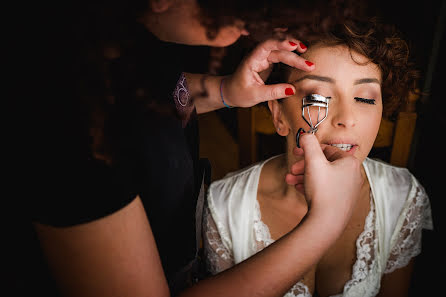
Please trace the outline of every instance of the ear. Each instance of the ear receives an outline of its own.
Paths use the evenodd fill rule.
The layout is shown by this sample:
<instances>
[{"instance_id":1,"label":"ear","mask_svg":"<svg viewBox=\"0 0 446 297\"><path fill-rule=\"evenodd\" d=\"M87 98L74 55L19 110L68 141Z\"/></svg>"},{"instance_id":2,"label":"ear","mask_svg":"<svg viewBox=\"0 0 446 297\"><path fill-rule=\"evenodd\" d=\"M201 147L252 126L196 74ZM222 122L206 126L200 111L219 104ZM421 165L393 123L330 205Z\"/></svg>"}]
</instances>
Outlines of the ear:
<instances>
[{"instance_id":1,"label":"ear","mask_svg":"<svg viewBox=\"0 0 446 297\"><path fill-rule=\"evenodd\" d=\"M155 13L162 13L166 11L172 6L174 1L172 0L151 0L150 3L151 10Z\"/></svg>"},{"instance_id":2,"label":"ear","mask_svg":"<svg viewBox=\"0 0 446 297\"><path fill-rule=\"evenodd\" d=\"M282 110L281 103L278 102L278 100L272 100L268 101L268 106L271 112L272 120L277 132L280 136L286 136L288 135L290 130L287 121L284 119Z\"/></svg>"}]
</instances>

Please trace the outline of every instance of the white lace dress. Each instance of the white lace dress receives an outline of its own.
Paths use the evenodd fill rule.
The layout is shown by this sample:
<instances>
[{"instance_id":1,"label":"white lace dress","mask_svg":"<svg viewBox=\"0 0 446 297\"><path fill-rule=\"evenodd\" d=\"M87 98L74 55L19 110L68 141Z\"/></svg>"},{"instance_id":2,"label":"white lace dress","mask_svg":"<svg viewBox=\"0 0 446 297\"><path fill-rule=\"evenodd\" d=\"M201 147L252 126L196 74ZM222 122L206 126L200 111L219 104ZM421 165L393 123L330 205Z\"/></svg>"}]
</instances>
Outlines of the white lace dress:
<instances>
[{"instance_id":1,"label":"white lace dress","mask_svg":"<svg viewBox=\"0 0 446 297\"><path fill-rule=\"evenodd\" d=\"M389 273L408 264L411 258L417 256L421 251L421 241L422 229L433 229L429 200L423 187L407 169L392 166L384 162L367 158L363 163L371 188L370 211L366 218L364 230L356 240L357 258L352 270L352 277L344 286L343 293L335 296L375 296L379 291L382 273ZM219 273L251 256L274 242L271 237L268 227L261 220L260 208L257 199L257 188L261 170L268 159L240 171L228 174L225 178L212 183L209 189L203 222L204 244L208 270L213 274ZM311 297L309 290L304 283L298 282L287 292L286 297Z\"/></svg>"}]
</instances>

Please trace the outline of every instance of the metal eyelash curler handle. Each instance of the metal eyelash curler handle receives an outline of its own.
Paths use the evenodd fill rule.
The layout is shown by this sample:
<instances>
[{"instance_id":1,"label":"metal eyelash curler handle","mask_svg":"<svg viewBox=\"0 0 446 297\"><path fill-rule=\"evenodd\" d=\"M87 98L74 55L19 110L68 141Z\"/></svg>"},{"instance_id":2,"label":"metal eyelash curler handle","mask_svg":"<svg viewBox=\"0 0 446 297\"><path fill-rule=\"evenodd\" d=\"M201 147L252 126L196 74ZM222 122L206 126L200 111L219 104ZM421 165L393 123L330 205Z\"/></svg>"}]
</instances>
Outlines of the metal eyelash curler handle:
<instances>
[{"instance_id":1,"label":"metal eyelash curler handle","mask_svg":"<svg viewBox=\"0 0 446 297\"><path fill-rule=\"evenodd\" d=\"M317 131L317 127L327 118L329 101L332 97L327 97L317 94L311 94L302 98L302 117L307 124L308 124L310 128L307 132L303 128L299 128L296 137L296 145L300 148L299 142L300 136L304 133L310 133L315 134ZM318 107L316 123L314 126L312 121L310 111L310 107ZM321 108L325 108L325 114L322 119L319 120L321 112ZM307 110L308 120L305 116L305 108Z\"/></svg>"}]
</instances>

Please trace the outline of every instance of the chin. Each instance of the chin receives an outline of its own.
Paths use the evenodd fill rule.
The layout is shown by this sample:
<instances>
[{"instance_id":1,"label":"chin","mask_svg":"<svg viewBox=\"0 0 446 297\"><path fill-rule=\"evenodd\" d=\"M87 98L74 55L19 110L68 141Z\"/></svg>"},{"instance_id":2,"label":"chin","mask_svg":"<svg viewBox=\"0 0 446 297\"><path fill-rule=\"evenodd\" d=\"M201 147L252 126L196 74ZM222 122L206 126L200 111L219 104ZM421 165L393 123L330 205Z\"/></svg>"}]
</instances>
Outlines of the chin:
<instances>
[{"instance_id":1,"label":"chin","mask_svg":"<svg viewBox=\"0 0 446 297\"><path fill-rule=\"evenodd\" d=\"M232 32L233 33L228 33L220 32L216 37L215 39L209 40L209 45L211 46L220 47L224 47L229 46L233 44L240 38L241 34Z\"/></svg>"},{"instance_id":2,"label":"chin","mask_svg":"<svg viewBox=\"0 0 446 297\"><path fill-rule=\"evenodd\" d=\"M209 45L215 47L226 47L231 45L235 43L238 39L239 38L236 38L228 40L228 39L220 41L220 40L211 41Z\"/></svg>"}]
</instances>

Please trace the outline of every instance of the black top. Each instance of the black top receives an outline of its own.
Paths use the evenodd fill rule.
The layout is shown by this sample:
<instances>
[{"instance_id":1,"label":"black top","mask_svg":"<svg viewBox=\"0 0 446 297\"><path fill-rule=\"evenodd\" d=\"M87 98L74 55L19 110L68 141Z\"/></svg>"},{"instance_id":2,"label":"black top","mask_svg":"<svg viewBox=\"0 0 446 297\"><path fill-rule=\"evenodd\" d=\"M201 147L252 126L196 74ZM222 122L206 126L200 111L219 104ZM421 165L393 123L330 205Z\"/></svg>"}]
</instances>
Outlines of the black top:
<instances>
[{"instance_id":1,"label":"black top","mask_svg":"<svg viewBox=\"0 0 446 297\"><path fill-rule=\"evenodd\" d=\"M140 28L134 45L123 51L120 57L110 65L113 73L112 84L116 92L116 103L120 125L116 126L119 142L119 160L113 168L91 157L90 151L80 144L86 143L87 137L82 131L81 120L77 118L77 104L54 105L37 116L44 122L29 128L33 135L29 139L33 162L24 165L28 179L33 180L28 184L27 201L29 218L18 225L14 236L20 237L14 245L14 253L21 254L21 261L13 260L10 273L18 276L15 280L18 291L29 290L40 296L58 296L45 263L31 221L38 222L54 226L71 226L96 220L122 209L139 195L146 211L150 222L168 281L171 282L175 274L196 256L195 218L196 203L201 184L203 169L199 161L199 138L196 114L189 100L186 107L188 114L187 121L178 114L178 107L183 108L186 89L180 88L183 93L179 106L174 90L179 82L185 86L182 76L182 46L161 42L144 29ZM148 106L147 101L139 99L141 86L151 90L150 98L154 106Z\"/></svg>"}]
</instances>

